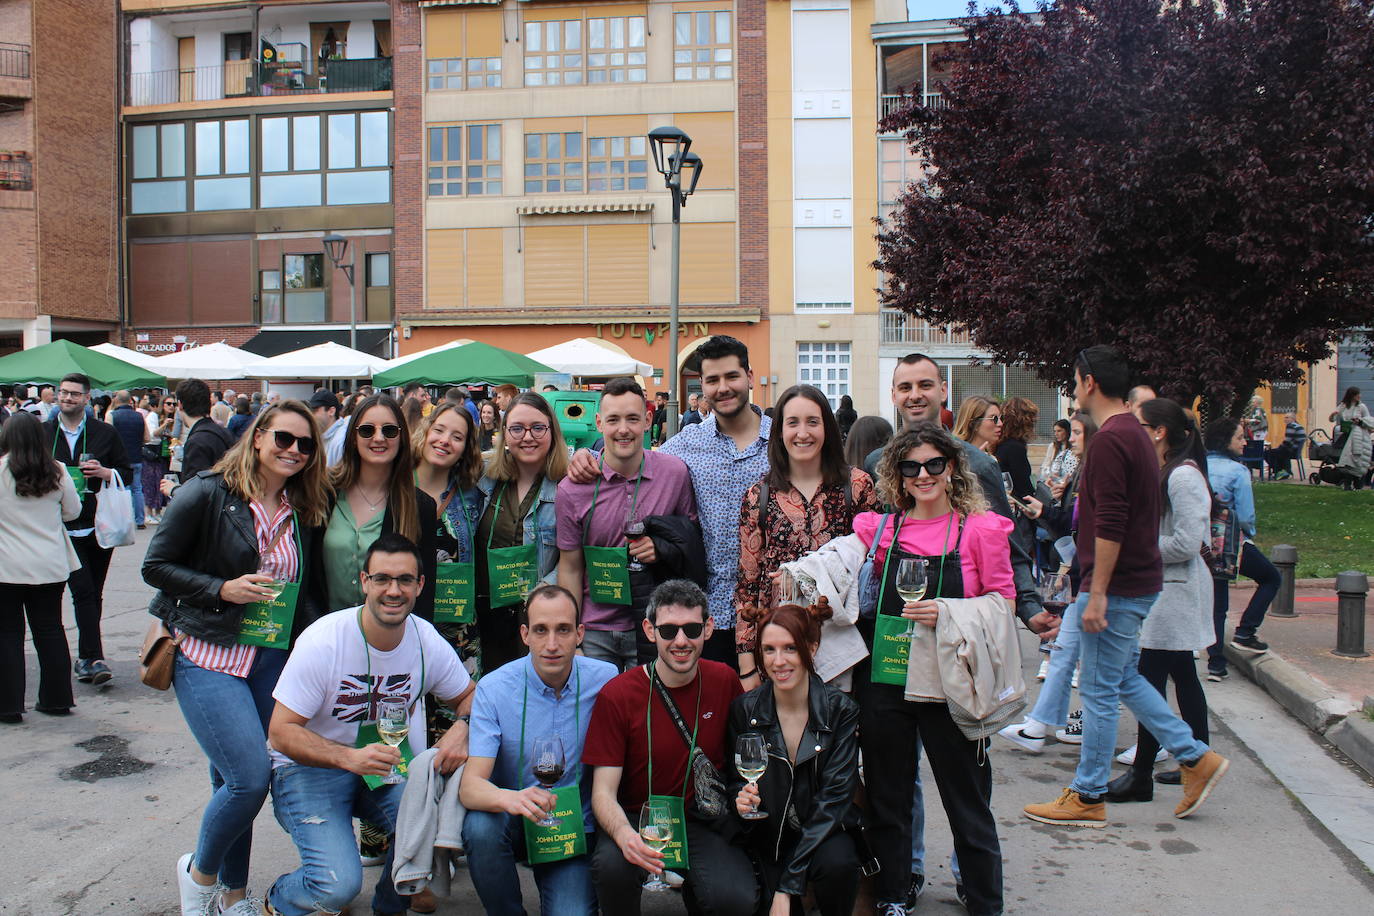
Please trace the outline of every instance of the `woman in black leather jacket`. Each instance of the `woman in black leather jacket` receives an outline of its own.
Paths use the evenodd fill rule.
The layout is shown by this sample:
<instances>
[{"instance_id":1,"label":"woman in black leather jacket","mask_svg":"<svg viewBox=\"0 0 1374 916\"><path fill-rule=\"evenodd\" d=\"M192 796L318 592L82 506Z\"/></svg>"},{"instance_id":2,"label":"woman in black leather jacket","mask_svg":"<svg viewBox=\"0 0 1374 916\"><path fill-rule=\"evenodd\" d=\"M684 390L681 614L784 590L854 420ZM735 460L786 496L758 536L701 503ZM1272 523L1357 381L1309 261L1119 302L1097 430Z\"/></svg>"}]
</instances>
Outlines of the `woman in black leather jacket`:
<instances>
[{"instance_id":1,"label":"woman in black leather jacket","mask_svg":"<svg viewBox=\"0 0 1374 916\"><path fill-rule=\"evenodd\" d=\"M178 703L190 729L211 762L212 795L202 819L196 850L178 860L176 874L183 914L210 911L220 884L224 889L221 904L225 913L244 912L253 821L267 795L270 773L265 734L274 703L272 693L294 638L319 615L300 584L309 577L311 551L325 518L327 491L321 437L308 406L292 399L262 411L248 431L214 467L178 487L149 546L142 569L145 582L157 589L149 611L165 622L178 639L173 678ZM288 583L275 603L273 582Z\"/></svg>"},{"instance_id":2,"label":"woman in black leather jacket","mask_svg":"<svg viewBox=\"0 0 1374 916\"><path fill-rule=\"evenodd\" d=\"M821 681L814 672L813 655L819 643L821 622L832 614L824 599L812 609L789 604L768 610L746 609L741 613L753 616L756 627L755 661L765 680L762 685L736 698L731 706L730 741L747 732L762 733L768 747L768 767L756 787L746 783L732 768L733 786L738 787L736 810L742 816L756 806L768 815L766 819L743 820L752 852L760 863L771 916L800 915L802 897L809 881L821 916L848 916L853 910L861 876L860 814L854 796L858 781L858 707L847 695Z\"/></svg>"}]
</instances>

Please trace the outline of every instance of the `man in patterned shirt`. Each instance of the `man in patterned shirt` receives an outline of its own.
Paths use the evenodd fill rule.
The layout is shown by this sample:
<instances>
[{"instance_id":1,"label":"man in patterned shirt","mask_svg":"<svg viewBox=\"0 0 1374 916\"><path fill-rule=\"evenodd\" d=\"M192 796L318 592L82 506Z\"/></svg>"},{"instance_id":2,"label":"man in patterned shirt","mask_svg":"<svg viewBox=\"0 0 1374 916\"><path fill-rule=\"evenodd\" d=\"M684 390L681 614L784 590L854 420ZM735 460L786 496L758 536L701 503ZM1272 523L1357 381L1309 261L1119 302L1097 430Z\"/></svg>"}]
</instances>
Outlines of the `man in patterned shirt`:
<instances>
[{"instance_id":1,"label":"man in patterned shirt","mask_svg":"<svg viewBox=\"0 0 1374 916\"><path fill-rule=\"evenodd\" d=\"M715 628L705 647L703 658L738 666L734 642L735 611L733 599L738 570L739 546L739 515L744 493L768 471L767 449L771 420L749 401L754 378L745 344L730 336L715 335L701 344L689 359L688 368L700 371L702 393L711 412L699 423L686 426L664 444L661 451L681 458L690 468L709 569L708 606ZM568 476L580 484L594 481L598 472L597 457L584 449L574 456Z\"/></svg>"}]
</instances>

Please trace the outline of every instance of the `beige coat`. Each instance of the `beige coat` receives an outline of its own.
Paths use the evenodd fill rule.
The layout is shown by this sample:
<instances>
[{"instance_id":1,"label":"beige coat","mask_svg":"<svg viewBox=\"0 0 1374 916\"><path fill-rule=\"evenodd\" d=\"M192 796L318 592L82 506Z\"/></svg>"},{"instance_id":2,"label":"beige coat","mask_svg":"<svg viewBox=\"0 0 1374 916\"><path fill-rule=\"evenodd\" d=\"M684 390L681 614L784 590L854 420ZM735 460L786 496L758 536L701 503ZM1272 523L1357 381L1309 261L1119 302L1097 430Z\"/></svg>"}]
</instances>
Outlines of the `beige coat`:
<instances>
[{"instance_id":1,"label":"beige coat","mask_svg":"<svg viewBox=\"0 0 1374 916\"><path fill-rule=\"evenodd\" d=\"M70 476L63 469L60 488L37 498L19 496L6 457L0 458L0 580L10 584L38 585L64 582L81 564L70 542L64 523L80 516L82 505Z\"/></svg>"}]
</instances>

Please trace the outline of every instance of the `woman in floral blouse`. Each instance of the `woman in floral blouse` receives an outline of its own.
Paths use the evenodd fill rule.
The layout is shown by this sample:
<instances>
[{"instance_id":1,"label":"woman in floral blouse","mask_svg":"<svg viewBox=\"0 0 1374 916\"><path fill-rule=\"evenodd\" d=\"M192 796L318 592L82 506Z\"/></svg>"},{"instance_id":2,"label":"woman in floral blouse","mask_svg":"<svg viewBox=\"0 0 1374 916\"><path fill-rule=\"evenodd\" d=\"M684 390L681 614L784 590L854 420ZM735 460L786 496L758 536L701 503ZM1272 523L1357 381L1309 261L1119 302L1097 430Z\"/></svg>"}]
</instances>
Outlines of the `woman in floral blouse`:
<instances>
[{"instance_id":1,"label":"woman in floral blouse","mask_svg":"<svg viewBox=\"0 0 1374 916\"><path fill-rule=\"evenodd\" d=\"M781 565L812 552L833 538L851 533L853 516L865 511L877 511L881 508L871 480L863 470L846 464L838 425L827 398L817 388L799 384L786 390L775 404L775 421L768 443L769 472L744 495L740 519L740 559L735 599L737 608L774 606L773 580ZM753 658L755 635L754 626L739 615L735 628L742 680L746 689L756 685Z\"/></svg>"}]
</instances>

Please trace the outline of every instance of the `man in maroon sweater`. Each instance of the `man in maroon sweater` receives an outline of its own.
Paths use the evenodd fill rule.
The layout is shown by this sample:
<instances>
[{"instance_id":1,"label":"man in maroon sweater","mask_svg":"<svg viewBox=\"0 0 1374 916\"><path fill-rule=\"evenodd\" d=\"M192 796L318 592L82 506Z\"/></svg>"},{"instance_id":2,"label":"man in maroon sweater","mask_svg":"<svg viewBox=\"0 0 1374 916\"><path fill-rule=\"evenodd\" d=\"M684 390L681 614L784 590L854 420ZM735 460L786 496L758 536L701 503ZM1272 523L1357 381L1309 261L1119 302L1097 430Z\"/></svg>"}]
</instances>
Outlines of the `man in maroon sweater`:
<instances>
[{"instance_id":1,"label":"man in maroon sweater","mask_svg":"<svg viewBox=\"0 0 1374 916\"><path fill-rule=\"evenodd\" d=\"M1192 736L1191 729L1173 713L1162 696L1138 671L1140 629L1162 587L1162 564L1158 546L1161 494L1158 460L1150 439L1124 401L1130 386L1129 367L1113 347L1098 345L1082 351L1075 360L1075 398L1099 426L1086 455L1078 491L1077 557L1083 575L1075 612L1082 615L1080 692L1084 713L1084 731L1076 777L1054 802L1026 806L1025 814L1035 821L1070 826L1106 827L1105 795L1117 731L1119 699L1181 764L1184 797L1175 810L1175 817L1187 817L1201 805L1230 764Z\"/></svg>"}]
</instances>

